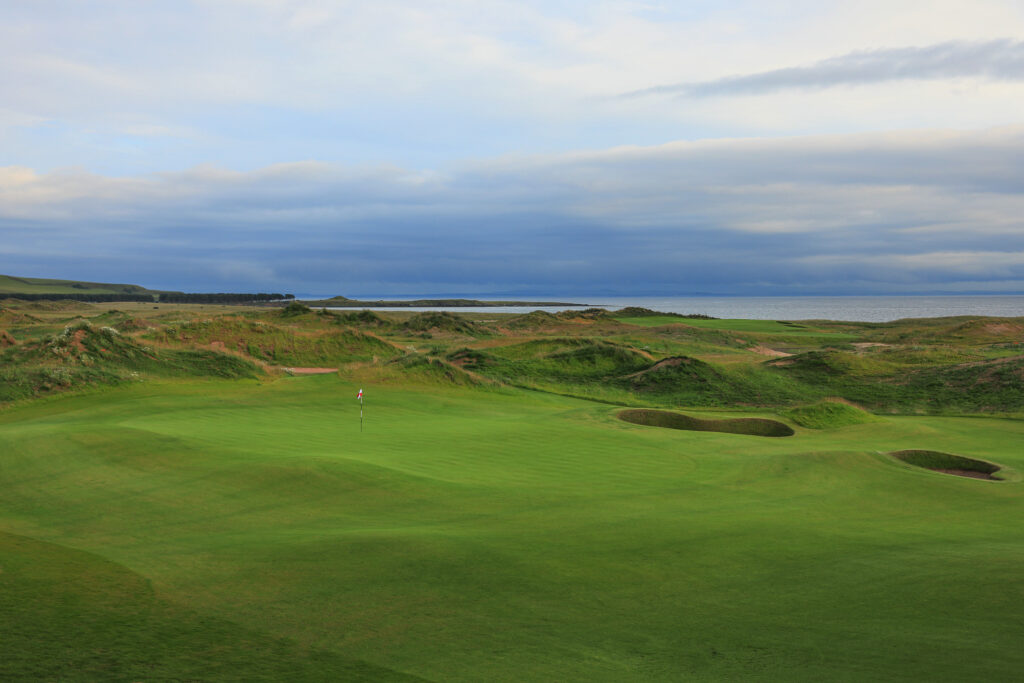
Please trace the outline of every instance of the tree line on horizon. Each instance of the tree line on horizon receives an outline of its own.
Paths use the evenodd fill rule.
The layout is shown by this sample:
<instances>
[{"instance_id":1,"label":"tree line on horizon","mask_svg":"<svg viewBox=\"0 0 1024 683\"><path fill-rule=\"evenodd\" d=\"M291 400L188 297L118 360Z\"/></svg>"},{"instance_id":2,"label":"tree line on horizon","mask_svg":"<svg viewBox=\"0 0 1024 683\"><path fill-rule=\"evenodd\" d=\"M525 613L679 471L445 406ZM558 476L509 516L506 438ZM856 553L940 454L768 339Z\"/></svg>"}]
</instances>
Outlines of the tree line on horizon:
<instances>
[{"instance_id":1,"label":"tree line on horizon","mask_svg":"<svg viewBox=\"0 0 1024 683\"><path fill-rule=\"evenodd\" d=\"M246 293L194 293L172 292L159 292L159 303L211 303L234 304L288 300L294 300L295 296L291 294L267 293L250 294Z\"/></svg>"}]
</instances>

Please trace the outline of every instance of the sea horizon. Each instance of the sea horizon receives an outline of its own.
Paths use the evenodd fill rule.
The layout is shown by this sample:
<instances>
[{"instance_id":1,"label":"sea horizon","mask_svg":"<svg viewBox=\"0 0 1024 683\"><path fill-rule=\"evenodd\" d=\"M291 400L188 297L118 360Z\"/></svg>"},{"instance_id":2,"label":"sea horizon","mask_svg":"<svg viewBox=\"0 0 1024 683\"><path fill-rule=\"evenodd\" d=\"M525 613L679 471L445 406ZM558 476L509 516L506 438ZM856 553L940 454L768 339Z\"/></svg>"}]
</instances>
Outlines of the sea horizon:
<instances>
[{"instance_id":1,"label":"sea horizon","mask_svg":"<svg viewBox=\"0 0 1024 683\"><path fill-rule=\"evenodd\" d=\"M777 295L749 296L733 295L713 296L707 295L674 297L670 296L531 296L529 300L575 302L578 306L511 306L455 307L434 306L398 308L368 306L328 307L329 311L356 309L510 313L525 313L536 310L556 311L598 307L613 310L634 306L670 313L707 315L719 318L737 318L771 320L805 320L822 319L865 322L887 322L900 319L963 316L1024 317L1024 294L893 295L811 295L791 296ZM481 296L443 297L421 295L380 297L366 300L405 301L432 298L468 298L483 301L511 300L508 296L500 299Z\"/></svg>"}]
</instances>

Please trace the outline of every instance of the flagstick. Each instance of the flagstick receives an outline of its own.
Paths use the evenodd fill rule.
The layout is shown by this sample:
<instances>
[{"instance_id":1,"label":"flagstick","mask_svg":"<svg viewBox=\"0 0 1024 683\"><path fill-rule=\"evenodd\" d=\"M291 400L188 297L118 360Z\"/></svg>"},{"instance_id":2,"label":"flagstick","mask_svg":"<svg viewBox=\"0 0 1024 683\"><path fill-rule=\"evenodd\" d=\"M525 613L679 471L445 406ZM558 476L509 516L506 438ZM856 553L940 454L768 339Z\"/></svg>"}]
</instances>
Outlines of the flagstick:
<instances>
[{"instance_id":1,"label":"flagstick","mask_svg":"<svg viewBox=\"0 0 1024 683\"><path fill-rule=\"evenodd\" d=\"M363 430L363 400L360 396L360 432L364 431Z\"/></svg>"}]
</instances>

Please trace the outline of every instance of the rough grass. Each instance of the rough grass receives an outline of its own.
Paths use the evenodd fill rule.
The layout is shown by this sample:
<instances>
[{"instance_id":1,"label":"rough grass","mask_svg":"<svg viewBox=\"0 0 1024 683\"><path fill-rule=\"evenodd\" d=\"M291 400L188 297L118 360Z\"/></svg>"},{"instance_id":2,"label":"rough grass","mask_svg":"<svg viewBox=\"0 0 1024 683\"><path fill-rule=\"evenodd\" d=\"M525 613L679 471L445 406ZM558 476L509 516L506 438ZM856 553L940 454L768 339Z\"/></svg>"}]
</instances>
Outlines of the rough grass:
<instances>
[{"instance_id":1,"label":"rough grass","mask_svg":"<svg viewBox=\"0 0 1024 683\"><path fill-rule=\"evenodd\" d=\"M6 275L0 275L0 295L35 294L144 294L151 291L137 285L87 282L68 280L14 277Z\"/></svg>"},{"instance_id":2,"label":"rough grass","mask_svg":"<svg viewBox=\"0 0 1024 683\"><path fill-rule=\"evenodd\" d=\"M512 318L504 322L502 326L508 329L514 330L531 329L550 327L560 323L560 319L554 315L545 311L538 310Z\"/></svg>"},{"instance_id":3,"label":"rough grass","mask_svg":"<svg viewBox=\"0 0 1024 683\"><path fill-rule=\"evenodd\" d=\"M1006 412L1024 409L1024 356L954 364L920 364L917 356L908 363L897 363L893 353L872 353L862 354L840 351L814 351L791 357L770 361L765 366L791 377L806 386L809 392L817 391L878 409L939 412Z\"/></svg>"},{"instance_id":4,"label":"rough grass","mask_svg":"<svg viewBox=\"0 0 1024 683\"><path fill-rule=\"evenodd\" d=\"M487 332L479 326L457 315L447 312L425 312L415 314L398 326L398 330L407 334L429 335L436 334L463 335L471 337L483 336Z\"/></svg>"},{"instance_id":5,"label":"rough grass","mask_svg":"<svg viewBox=\"0 0 1024 683\"><path fill-rule=\"evenodd\" d=\"M218 317L175 323L169 323L144 335L147 339L180 346L217 346L246 354L258 360L281 365L298 366L316 366L370 360L376 357L385 361L402 353L392 345L376 336L351 329L338 329L334 327L305 331L300 329L236 317Z\"/></svg>"},{"instance_id":6,"label":"rough grass","mask_svg":"<svg viewBox=\"0 0 1024 683\"><path fill-rule=\"evenodd\" d=\"M297 301L293 301L279 311L279 316L282 318L292 318L309 314L311 313L311 309L307 306Z\"/></svg>"},{"instance_id":7,"label":"rough grass","mask_svg":"<svg viewBox=\"0 0 1024 683\"><path fill-rule=\"evenodd\" d=\"M362 327L379 328L385 328L390 326L390 323L372 310L363 309L358 311L345 313L338 313L330 312L335 318L338 324L344 324Z\"/></svg>"},{"instance_id":8,"label":"rough grass","mask_svg":"<svg viewBox=\"0 0 1024 683\"><path fill-rule=\"evenodd\" d=\"M143 380L148 377L211 377L227 379L251 378L263 373L256 365L244 359L210 350L176 349L159 349L144 345L110 327L97 328L85 321L64 327L62 332L11 347L0 353L0 402L8 402L60 391Z\"/></svg>"},{"instance_id":9,"label":"rough grass","mask_svg":"<svg viewBox=\"0 0 1024 683\"><path fill-rule=\"evenodd\" d=\"M589 383L618 377L641 370L649 365L651 361L647 356L630 347L599 340L561 337L504 346L489 347L486 352L455 352L452 358L472 365L490 376L515 382L530 381L578 382Z\"/></svg>"},{"instance_id":10,"label":"rough grass","mask_svg":"<svg viewBox=\"0 0 1024 683\"><path fill-rule=\"evenodd\" d=\"M568 310L557 312L556 317L562 320L609 321L614 321L615 319L613 315L603 308L592 307L580 310Z\"/></svg>"},{"instance_id":11,"label":"rough grass","mask_svg":"<svg viewBox=\"0 0 1024 683\"><path fill-rule=\"evenodd\" d=\"M813 391L779 379L760 367L747 367L727 368L688 357L671 357L655 362L640 372L617 379L615 383L634 394L675 405L719 406L730 405L773 405L784 404L814 395Z\"/></svg>"},{"instance_id":12,"label":"rough grass","mask_svg":"<svg viewBox=\"0 0 1024 683\"><path fill-rule=\"evenodd\" d=\"M635 424L691 431L704 431L772 437L792 436L794 432L789 426L778 421L762 418L704 419L673 412L647 409L631 409L618 412L619 419Z\"/></svg>"},{"instance_id":13,"label":"rough grass","mask_svg":"<svg viewBox=\"0 0 1024 683\"><path fill-rule=\"evenodd\" d=\"M457 366L437 358L432 358L418 354L411 354L390 361L390 365L402 370L404 375L410 380L428 381L460 386L475 386L482 383L478 379Z\"/></svg>"},{"instance_id":14,"label":"rough grass","mask_svg":"<svg viewBox=\"0 0 1024 683\"><path fill-rule=\"evenodd\" d=\"M625 320L637 318L683 318L692 319L715 320L713 316L702 314L691 314L669 313L661 312L643 307L637 307L633 306L620 309L613 312L612 316L620 320Z\"/></svg>"}]
</instances>

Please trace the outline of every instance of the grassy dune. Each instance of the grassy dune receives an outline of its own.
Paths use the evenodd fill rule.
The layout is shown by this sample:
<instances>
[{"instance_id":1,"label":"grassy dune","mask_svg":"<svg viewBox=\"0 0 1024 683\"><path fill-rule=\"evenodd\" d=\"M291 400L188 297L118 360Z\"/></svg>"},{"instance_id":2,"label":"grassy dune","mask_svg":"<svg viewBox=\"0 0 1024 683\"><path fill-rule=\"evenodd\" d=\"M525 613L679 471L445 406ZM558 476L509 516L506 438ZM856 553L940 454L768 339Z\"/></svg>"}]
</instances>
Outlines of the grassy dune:
<instances>
[{"instance_id":1,"label":"grassy dune","mask_svg":"<svg viewBox=\"0 0 1024 683\"><path fill-rule=\"evenodd\" d=\"M902 464L882 453L929 448L1000 462L1014 472L1024 468L1024 422L992 418L897 417L825 431L800 429L786 440L644 427L623 423L612 406L514 389L456 387L430 376L367 388L365 432L359 432L355 384L332 375L263 383L155 382L84 396L25 404L0 412L0 606L0 677L84 680L244 679L345 680L406 675L438 680L1013 680L1024 663L1018 603L1024 592L1024 490L1017 481L991 482L959 478Z\"/></svg>"}]
</instances>

